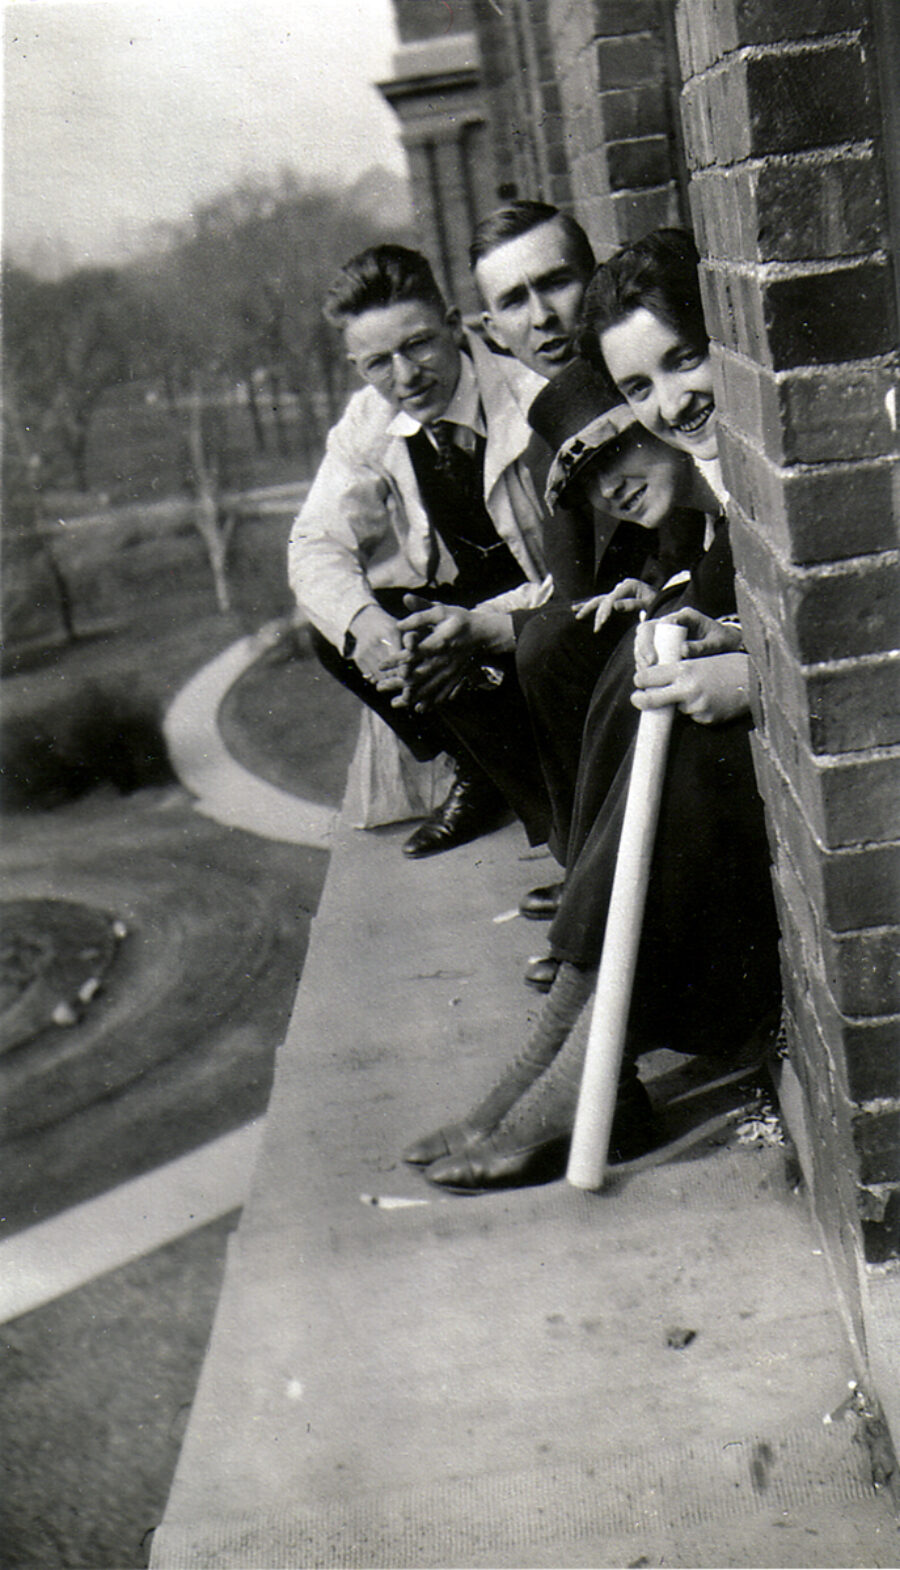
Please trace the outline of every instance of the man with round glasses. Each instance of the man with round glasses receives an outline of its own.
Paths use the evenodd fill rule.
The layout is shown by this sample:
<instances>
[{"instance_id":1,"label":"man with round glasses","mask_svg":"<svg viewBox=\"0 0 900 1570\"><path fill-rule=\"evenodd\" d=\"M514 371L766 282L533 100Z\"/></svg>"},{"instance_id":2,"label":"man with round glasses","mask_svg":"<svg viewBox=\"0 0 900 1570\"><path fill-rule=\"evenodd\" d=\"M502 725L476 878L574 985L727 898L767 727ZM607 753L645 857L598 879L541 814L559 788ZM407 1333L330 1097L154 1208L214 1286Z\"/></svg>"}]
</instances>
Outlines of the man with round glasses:
<instances>
[{"instance_id":1,"label":"man with round glasses","mask_svg":"<svg viewBox=\"0 0 900 1570\"><path fill-rule=\"evenodd\" d=\"M400 246L381 245L362 252L342 268L326 296L325 317L341 330L349 359L365 382L329 435L325 456L293 529L289 550L289 576L296 598L313 623L315 647L324 666L383 718L421 761L448 752L457 768L451 793L404 844L405 854L418 859L466 842L498 826L513 808L534 844L545 841L550 824L547 797L514 667L516 615L540 603L550 592L542 540L543 506L524 456L532 437L526 411L543 381L526 367L494 355L447 307L424 256ZM368 573L377 552L399 544L403 579L391 588L374 588ZM427 602L452 608L437 626L417 626L415 614Z\"/></svg>"}]
</instances>

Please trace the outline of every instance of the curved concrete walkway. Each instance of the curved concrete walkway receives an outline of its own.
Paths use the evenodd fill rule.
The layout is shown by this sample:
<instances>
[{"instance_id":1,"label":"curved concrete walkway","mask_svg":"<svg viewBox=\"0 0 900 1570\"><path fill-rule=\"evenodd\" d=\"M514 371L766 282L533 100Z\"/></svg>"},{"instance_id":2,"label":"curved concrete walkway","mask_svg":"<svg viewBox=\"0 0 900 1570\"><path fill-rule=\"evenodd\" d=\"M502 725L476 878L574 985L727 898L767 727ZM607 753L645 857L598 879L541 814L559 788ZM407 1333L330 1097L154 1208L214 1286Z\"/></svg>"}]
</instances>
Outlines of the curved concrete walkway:
<instances>
[{"instance_id":1,"label":"curved concrete walkway","mask_svg":"<svg viewBox=\"0 0 900 1570\"><path fill-rule=\"evenodd\" d=\"M196 810L227 826L241 828L271 840L329 849L338 811L296 796L258 778L234 759L225 746L218 728L218 709L225 695L242 673L279 640L284 628L282 623L270 623L254 634L238 640L195 674L175 697L164 718L163 728L173 768L181 782L196 798Z\"/></svg>"}]
</instances>

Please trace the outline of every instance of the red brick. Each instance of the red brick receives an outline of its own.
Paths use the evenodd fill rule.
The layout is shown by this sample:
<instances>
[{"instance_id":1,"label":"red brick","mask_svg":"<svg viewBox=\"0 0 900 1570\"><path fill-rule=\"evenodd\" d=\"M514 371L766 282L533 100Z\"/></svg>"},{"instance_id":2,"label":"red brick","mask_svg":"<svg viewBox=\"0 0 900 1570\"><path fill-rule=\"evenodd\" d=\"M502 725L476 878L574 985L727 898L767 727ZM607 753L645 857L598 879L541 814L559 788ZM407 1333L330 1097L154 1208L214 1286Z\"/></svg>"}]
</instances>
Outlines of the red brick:
<instances>
[{"instance_id":1,"label":"red brick","mask_svg":"<svg viewBox=\"0 0 900 1570\"><path fill-rule=\"evenodd\" d=\"M681 0L676 9L676 24L678 28L679 53L685 77L704 71L718 55L719 51L712 24L712 20L707 0Z\"/></svg>"},{"instance_id":2,"label":"red brick","mask_svg":"<svg viewBox=\"0 0 900 1570\"><path fill-rule=\"evenodd\" d=\"M776 699L792 726L815 754L838 754L900 744L900 659L895 655L809 668L800 664L789 650L775 624L760 613L752 588L738 575L738 602L745 639L771 703Z\"/></svg>"},{"instance_id":3,"label":"red brick","mask_svg":"<svg viewBox=\"0 0 900 1570\"><path fill-rule=\"evenodd\" d=\"M725 346L776 371L794 367L864 359L891 352L897 339L892 274L887 262L871 261L821 272L805 271L791 275L718 266L703 266L700 279L709 334Z\"/></svg>"},{"instance_id":4,"label":"red brick","mask_svg":"<svg viewBox=\"0 0 900 1570\"><path fill-rule=\"evenodd\" d=\"M726 166L769 154L786 154L862 141L879 133L879 113L876 89L859 43L841 40L823 47L790 49L749 56L727 56L722 64L691 81L684 96L697 105L700 116L712 123L711 145L699 147L701 165L711 162Z\"/></svg>"},{"instance_id":5,"label":"red brick","mask_svg":"<svg viewBox=\"0 0 900 1570\"><path fill-rule=\"evenodd\" d=\"M896 1017L864 1019L849 1019L841 1014L823 978L811 967L804 976L809 1006L835 1072L836 1080L850 1101L860 1104L868 1101L900 1098L900 1054L897 1050L900 1022Z\"/></svg>"},{"instance_id":6,"label":"red brick","mask_svg":"<svg viewBox=\"0 0 900 1570\"><path fill-rule=\"evenodd\" d=\"M659 81L645 83L637 87L609 90L598 95L598 107L607 136L612 140L638 136L669 135L671 130L669 110L664 85Z\"/></svg>"},{"instance_id":7,"label":"red brick","mask_svg":"<svg viewBox=\"0 0 900 1570\"><path fill-rule=\"evenodd\" d=\"M741 430L774 461L783 464L814 464L895 454L896 440L887 414L885 399L896 380L896 369L887 361L822 368L776 374L713 344L713 367L718 400L733 428Z\"/></svg>"},{"instance_id":8,"label":"red brick","mask_svg":"<svg viewBox=\"0 0 900 1570\"><path fill-rule=\"evenodd\" d=\"M652 33L636 33L622 37L603 38L595 45L599 90L640 86L650 80L658 79L664 74L664 61L660 42Z\"/></svg>"},{"instance_id":9,"label":"red brick","mask_svg":"<svg viewBox=\"0 0 900 1570\"><path fill-rule=\"evenodd\" d=\"M761 787L778 841L794 863L809 900L815 907L822 922L834 933L897 923L900 912L900 843L860 846L834 851L819 844L806 819L804 810L767 747L754 747L754 758ZM895 1064L900 1077L900 1053Z\"/></svg>"},{"instance_id":10,"label":"red brick","mask_svg":"<svg viewBox=\"0 0 900 1570\"><path fill-rule=\"evenodd\" d=\"M879 132L877 98L859 43L843 41L829 47L752 56L726 69L733 74L726 90L726 101L741 119L733 122L735 158L760 156L768 153L791 152L862 140Z\"/></svg>"},{"instance_id":11,"label":"red brick","mask_svg":"<svg viewBox=\"0 0 900 1570\"><path fill-rule=\"evenodd\" d=\"M809 731L813 751L819 753L844 753L900 744L900 663L895 659L877 660L846 668L821 671L806 676L805 680L809 709Z\"/></svg>"},{"instance_id":12,"label":"red brick","mask_svg":"<svg viewBox=\"0 0 900 1570\"><path fill-rule=\"evenodd\" d=\"M769 619L780 627L788 647L804 665L892 651L900 645L900 564L895 553L857 558L837 568L798 568L785 564L771 553L736 505L729 511L731 540L737 565Z\"/></svg>"},{"instance_id":13,"label":"red brick","mask_svg":"<svg viewBox=\"0 0 900 1570\"><path fill-rule=\"evenodd\" d=\"M692 184L692 208L702 210L707 234L706 255L734 262L798 261L858 256L888 244L882 185L871 151L841 156L814 154L730 170L714 169L699 172Z\"/></svg>"},{"instance_id":14,"label":"red brick","mask_svg":"<svg viewBox=\"0 0 900 1570\"><path fill-rule=\"evenodd\" d=\"M801 1077L808 1086L816 1085L826 1105L826 1120L835 1119L850 1133L850 1119L872 1103L898 1100L897 1018L886 1022L877 1018L871 1025L843 1019L814 967L809 964L796 904L785 897L784 887L779 886L777 896L787 959L785 975L786 1004L802 1032L803 1052L792 1052L792 1060L805 1060ZM857 1059L865 1049L873 1050L877 1061L862 1066ZM849 1038L853 1047L852 1080L848 1074L847 1047ZM868 1095L860 1096L859 1089L868 1090ZM829 1044L828 1035L834 1034L834 1041Z\"/></svg>"},{"instance_id":15,"label":"red brick","mask_svg":"<svg viewBox=\"0 0 900 1570\"><path fill-rule=\"evenodd\" d=\"M683 78L686 83L702 67L695 64L691 25L692 19L691 9L686 0L675 6L675 22L677 49Z\"/></svg>"},{"instance_id":16,"label":"red brick","mask_svg":"<svg viewBox=\"0 0 900 1570\"><path fill-rule=\"evenodd\" d=\"M784 164L767 164L757 171L751 221L756 233L753 254L759 261L829 258L862 254L888 243L881 178L869 151L861 156L837 156L831 153L824 157Z\"/></svg>"},{"instance_id":17,"label":"red brick","mask_svg":"<svg viewBox=\"0 0 900 1570\"><path fill-rule=\"evenodd\" d=\"M824 36L828 34L852 30L863 24L867 18L866 0L790 0L789 5L783 0L713 0L716 33L719 50L723 53L748 45L774 43L785 40Z\"/></svg>"},{"instance_id":18,"label":"red brick","mask_svg":"<svg viewBox=\"0 0 900 1570\"><path fill-rule=\"evenodd\" d=\"M831 1054L826 1048L812 1004L811 972L793 922L793 913L781 895L779 909L791 956L785 975L787 1020L791 1059L802 1088L809 1115L809 1152L812 1162L812 1191L817 1213L825 1231L832 1263L837 1268L839 1281L845 1277L843 1288L848 1309L858 1308L855 1280L860 1238L858 1229L863 1218L869 1228L865 1243L871 1259L889 1257L898 1235L883 1227L886 1216L894 1216L889 1199L861 1185L858 1177L861 1164L868 1184L880 1181L871 1174L885 1170L885 1160L897 1159L896 1130L884 1124L876 1128L869 1113L857 1114L859 1149L854 1141L850 1105L833 1077ZM896 1032L891 1052L890 1041L881 1039L886 1058L897 1075ZM859 1027L851 1026L855 1041L860 1041ZM880 1022L869 1035L880 1030Z\"/></svg>"},{"instance_id":19,"label":"red brick","mask_svg":"<svg viewBox=\"0 0 900 1570\"><path fill-rule=\"evenodd\" d=\"M895 926L839 935L823 932L823 956L829 988L840 1011L855 1018L883 1017L900 1014L900 967L897 962L900 945L900 927Z\"/></svg>"},{"instance_id":20,"label":"red brick","mask_svg":"<svg viewBox=\"0 0 900 1570\"><path fill-rule=\"evenodd\" d=\"M782 935L782 968L785 1010L795 1029L788 1031L791 1062L811 1104L814 1093L812 1087L819 1082L826 1087L835 1076L828 1048L820 1032L811 1006L812 996L809 975L809 966L802 938L780 884L776 881L775 896Z\"/></svg>"},{"instance_id":21,"label":"red brick","mask_svg":"<svg viewBox=\"0 0 900 1570\"><path fill-rule=\"evenodd\" d=\"M835 758L814 757L775 705L767 711L767 744L798 797L802 800L809 823L818 840L829 850L863 844L884 845L900 841L900 748L889 748Z\"/></svg>"},{"instance_id":22,"label":"red brick","mask_svg":"<svg viewBox=\"0 0 900 1570\"><path fill-rule=\"evenodd\" d=\"M839 932L855 925L873 925L897 921L900 902L900 843L878 845L874 844L850 853L825 855L823 865L825 888L824 906L832 929ZM900 1071L900 1054L898 1054L898 1071Z\"/></svg>"},{"instance_id":23,"label":"red brick","mask_svg":"<svg viewBox=\"0 0 900 1570\"><path fill-rule=\"evenodd\" d=\"M661 185L671 178L672 172L668 138L664 136L646 136L620 141L608 141L607 146L607 157L610 187L614 189L649 187Z\"/></svg>"},{"instance_id":24,"label":"red brick","mask_svg":"<svg viewBox=\"0 0 900 1570\"><path fill-rule=\"evenodd\" d=\"M593 0L592 13L594 31L597 35L618 36L658 29L660 22L659 0Z\"/></svg>"},{"instance_id":25,"label":"red brick","mask_svg":"<svg viewBox=\"0 0 900 1570\"><path fill-rule=\"evenodd\" d=\"M900 1191L894 1190L884 1196L885 1203L876 1216L863 1216L862 1224L865 1258L869 1264L884 1264L900 1258Z\"/></svg>"},{"instance_id":26,"label":"red brick","mask_svg":"<svg viewBox=\"0 0 900 1570\"><path fill-rule=\"evenodd\" d=\"M900 1036L900 1020L895 1018L885 1020L855 1021L847 1022L843 1029L843 1043L850 1092L854 1100L860 1101L884 1098L900 1099L900 1054L897 1049Z\"/></svg>"},{"instance_id":27,"label":"red brick","mask_svg":"<svg viewBox=\"0 0 900 1570\"><path fill-rule=\"evenodd\" d=\"M691 82L684 88L681 99L682 124L686 161L689 168L694 171L715 163L717 155L717 147L709 88L707 82Z\"/></svg>"},{"instance_id":28,"label":"red brick","mask_svg":"<svg viewBox=\"0 0 900 1570\"><path fill-rule=\"evenodd\" d=\"M774 369L863 359L892 352L896 344L897 330L892 269L887 262L870 261L851 267L770 279L761 287L768 341L761 358Z\"/></svg>"},{"instance_id":29,"label":"red brick","mask_svg":"<svg viewBox=\"0 0 900 1570\"><path fill-rule=\"evenodd\" d=\"M691 183L692 211L701 212L709 235L709 243L702 253L711 257L738 261L743 258L752 259L753 244L749 226L753 210L751 191L752 172L740 167L734 170L713 168L698 172Z\"/></svg>"},{"instance_id":30,"label":"red brick","mask_svg":"<svg viewBox=\"0 0 900 1570\"><path fill-rule=\"evenodd\" d=\"M778 892L779 915L787 936L783 955L784 1008L793 1025L793 1030L788 1032L791 1062L811 1104L823 1094L812 1087L834 1085L846 1099L846 1084L843 1069L843 1040L839 1029L836 1053L821 1026L820 992L825 1001L826 1029L832 1019L839 1019L825 988L807 964L790 909Z\"/></svg>"},{"instance_id":31,"label":"red brick","mask_svg":"<svg viewBox=\"0 0 900 1570\"><path fill-rule=\"evenodd\" d=\"M860 1162L860 1176L863 1184L900 1182L900 1111L882 1111L878 1112L859 1112L853 1119L853 1138Z\"/></svg>"},{"instance_id":32,"label":"red brick","mask_svg":"<svg viewBox=\"0 0 900 1570\"><path fill-rule=\"evenodd\" d=\"M799 565L833 562L888 550L900 543L896 514L897 464L882 462L784 468L774 464L732 429L727 415L719 421L719 451L726 487L758 530L787 561Z\"/></svg>"},{"instance_id":33,"label":"red brick","mask_svg":"<svg viewBox=\"0 0 900 1570\"><path fill-rule=\"evenodd\" d=\"M609 199L610 204L622 242L639 238L653 228L678 223L678 193L673 181L660 187L641 190L615 192Z\"/></svg>"}]
</instances>

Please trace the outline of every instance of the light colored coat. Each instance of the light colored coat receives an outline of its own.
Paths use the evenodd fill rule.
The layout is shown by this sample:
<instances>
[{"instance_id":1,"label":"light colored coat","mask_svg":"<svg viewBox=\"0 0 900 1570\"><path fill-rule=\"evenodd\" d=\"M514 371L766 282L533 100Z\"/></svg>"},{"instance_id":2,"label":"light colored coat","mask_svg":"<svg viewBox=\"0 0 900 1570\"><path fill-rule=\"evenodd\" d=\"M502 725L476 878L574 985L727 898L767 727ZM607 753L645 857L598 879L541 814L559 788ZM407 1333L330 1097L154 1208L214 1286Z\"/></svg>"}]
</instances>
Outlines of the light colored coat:
<instances>
[{"instance_id":1,"label":"light colored coat","mask_svg":"<svg viewBox=\"0 0 900 1570\"><path fill-rule=\"evenodd\" d=\"M321 633L340 650L352 618L375 601L367 572L375 553L394 544L400 553L395 583L424 586L432 536L404 435L414 427L374 389L368 386L353 395L343 415L330 432L323 461L292 530L288 552L288 576L298 604ZM546 572L542 535L545 507L523 455L532 435L526 412L543 381L517 362L492 354L476 336L466 334L487 427L484 472L485 503L496 529L525 573L528 582L488 602L493 608L510 610L542 603L553 589ZM440 541L437 582L453 582L457 569Z\"/></svg>"}]
</instances>

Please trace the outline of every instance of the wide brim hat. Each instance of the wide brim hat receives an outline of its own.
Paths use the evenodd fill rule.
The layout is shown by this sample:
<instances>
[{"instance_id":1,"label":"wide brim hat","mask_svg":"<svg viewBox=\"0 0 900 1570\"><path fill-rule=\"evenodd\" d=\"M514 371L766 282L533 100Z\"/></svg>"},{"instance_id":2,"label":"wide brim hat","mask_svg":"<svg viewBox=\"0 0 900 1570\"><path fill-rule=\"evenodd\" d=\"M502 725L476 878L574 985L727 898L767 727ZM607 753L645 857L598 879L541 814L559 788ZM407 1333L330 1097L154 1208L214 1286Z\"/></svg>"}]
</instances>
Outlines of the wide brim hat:
<instances>
[{"instance_id":1,"label":"wide brim hat","mask_svg":"<svg viewBox=\"0 0 900 1570\"><path fill-rule=\"evenodd\" d=\"M576 359L537 394L528 412L528 422L554 453L545 488L545 497L548 509L557 506L578 474L609 443L634 424L634 416L611 379L581 359Z\"/></svg>"}]
</instances>

